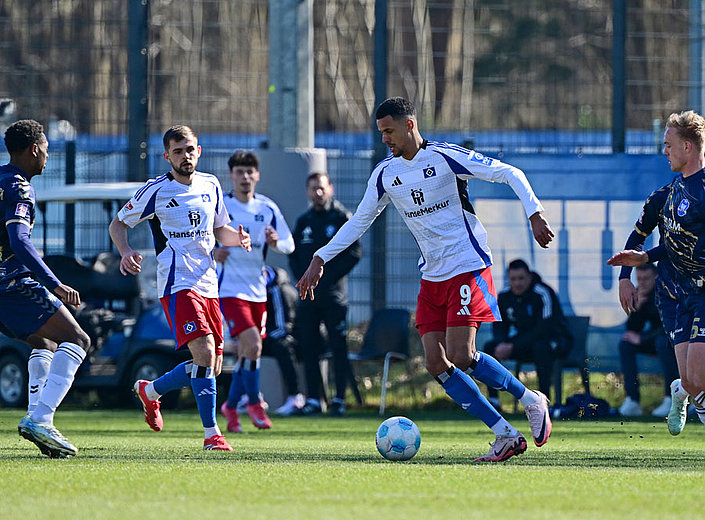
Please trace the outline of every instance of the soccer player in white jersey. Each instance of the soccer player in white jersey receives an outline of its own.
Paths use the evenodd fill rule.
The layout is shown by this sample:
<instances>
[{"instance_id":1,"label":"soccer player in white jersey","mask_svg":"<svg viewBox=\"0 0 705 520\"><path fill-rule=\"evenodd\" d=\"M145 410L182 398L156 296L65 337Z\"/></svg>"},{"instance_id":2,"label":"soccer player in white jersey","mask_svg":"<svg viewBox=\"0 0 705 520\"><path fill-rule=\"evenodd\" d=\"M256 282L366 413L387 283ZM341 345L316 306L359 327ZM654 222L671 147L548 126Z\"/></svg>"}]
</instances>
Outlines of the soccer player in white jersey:
<instances>
[{"instance_id":1,"label":"soccer player in white jersey","mask_svg":"<svg viewBox=\"0 0 705 520\"><path fill-rule=\"evenodd\" d=\"M481 393L473 377L489 386L509 392L524 405L536 446L547 443L552 426L545 394L528 389L494 358L476 350L475 337L480 323L501 320L490 270L492 259L486 240L486 232L469 202L467 181L473 178L509 184L520 199L530 222L536 240L544 249L553 238L553 232L541 213L543 208L521 170L456 145L426 141L419 133L414 104L399 97L385 100L376 111L377 126L391 154L374 168L365 193L354 215L333 237L328 244L316 252L307 270L297 284L302 299L314 297L314 290L323 273L324 265L363 234L390 201L394 204L413 235L421 251L419 266L422 276L417 305L416 322L425 352L427 370L439 382L450 397L469 413L481 419L497 436L489 452L476 461L498 462L524 452L527 447L526 439L498 413Z\"/></svg>"},{"instance_id":2,"label":"soccer player in white jersey","mask_svg":"<svg viewBox=\"0 0 705 520\"><path fill-rule=\"evenodd\" d=\"M258 158L253 152L236 151L228 160L233 189L224 199L226 209L232 221L242 225L251 237L252 251L248 253L238 248L219 247L213 252L218 265L218 275L220 302L230 336L238 339L238 357L227 399L220 408L227 421L227 429L231 432L242 432L237 409L238 402L244 393L247 397L247 412L257 429L270 429L272 424L263 405L259 390L260 368L260 359L262 351L262 339L265 334L267 299L265 259L268 248L285 255L294 252L294 240L279 208L271 199L254 191L260 176Z\"/></svg>"},{"instance_id":3,"label":"soccer player in white jersey","mask_svg":"<svg viewBox=\"0 0 705 520\"><path fill-rule=\"evenodd\" d=\"M193 359L183 363L154 381L138 380L133 387L143 405L146 423L157 432L163 428L159 397L168 391L178 390L190 384L194 394L205 432L204 449L233 451L216 424L216 377L222 367L222 318L219 305L216 268L212 253L216 241L229 246L238 246L250 251L250 238L240 225L238 231L228 225L230 221L223 200L222 188L216 176L195 170L202 151L196 135L189 127L180 125L169 128L164 136L164 158L171 164L171 171L147 182L118 213L109 226L110 234L121 256L120 268L123 275L135 275L141 271L142 256L129 245L126 227L132 227L146 220L150 220L158 262L157 283L161 302L176 341L176 349L188 347Z\"/></svg>"}]
</instances>

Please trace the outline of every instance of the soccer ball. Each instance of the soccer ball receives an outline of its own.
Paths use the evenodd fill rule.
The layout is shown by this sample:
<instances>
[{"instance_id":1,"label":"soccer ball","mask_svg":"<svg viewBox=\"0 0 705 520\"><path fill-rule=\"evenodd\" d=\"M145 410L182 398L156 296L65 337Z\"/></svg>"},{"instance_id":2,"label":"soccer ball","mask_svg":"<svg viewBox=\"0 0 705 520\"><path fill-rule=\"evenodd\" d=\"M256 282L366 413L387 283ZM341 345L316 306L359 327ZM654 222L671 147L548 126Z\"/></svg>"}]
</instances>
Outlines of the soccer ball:
<instances>
[{"instance_id":1,"label":"soccer ball","mask_svg":"<svg viewBox=\"0 0 705 520\"><path fill-rule=\"evenodd\" d=\"M376 445L379 452L383 457L389 460L399 460L403 461L411 459L415 455L419 449L421 441L420 431L414 422L407 418L402 416L396 416L385 420L380 425L376 434Z\"/></svg>"}]
</instances>

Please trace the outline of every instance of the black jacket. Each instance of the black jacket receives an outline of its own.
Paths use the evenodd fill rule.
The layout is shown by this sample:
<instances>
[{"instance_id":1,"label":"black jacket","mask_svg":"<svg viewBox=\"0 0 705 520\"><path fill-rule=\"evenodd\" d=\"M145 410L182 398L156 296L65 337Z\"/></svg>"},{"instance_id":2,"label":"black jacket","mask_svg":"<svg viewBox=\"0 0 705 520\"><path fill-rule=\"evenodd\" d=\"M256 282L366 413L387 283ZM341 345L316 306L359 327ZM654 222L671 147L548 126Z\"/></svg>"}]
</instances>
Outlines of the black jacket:
<instances>
[{"instance_id":1,"label":"black jacket","mask_svg":"<svg viewBox=\"0 0 705 520\"><path fill-rule=\"evenodd\" d=\"M267 312L266 331L268 337L277 339L286 337L291 334L294 326L296 311L296 304L299 298L298 292L290 282L288 273L284 269L267 266Z\"/></svg>"},{"instance_id":2,"label":"black jacket","mask_svg":"<svg viewBox=\"0 0 705 520\"><path fill-rule=\"evenodd\" d=\"M498 304L503 321L493 323L493 333L495 341L507 341L519 345L528 345L537 341L552 341L556 342L557 355L564 355L572 345L572 337L555 292L541 280L540 276L533 273L534 280L528 289L521 295L516 295L509 290L502 292L498 295Z\"/></svg>"},{"instance_id":3,"label":"black jacket","mask_svg":"<svg viewBox=\"0 0 705 520\"><path fill-rule=\"evenodd\" d=\"M333 200L326 209L319 211L311 208L298 218L293 233L295 244L295 250L289 257L290 267L297 280L304 274L315 252L321 247L328 243L331 238L349 218L350 214L340 202ZM324 265L324 273L315 291L316 301L327 302L333 301L338 303L347 304L347 283L346 276L358 262L362 255L361 244L357 241Z\"/></svg>"},{"instance_id":4,"label":"black jacket","mask_svg":"<svg viewBox=\"0 0 705 520\"><path fill-rule=\"evenodd\" d=\"M658 336L664 334L662 323L655 302L655 291L652 291L645 302L637 307L637 309L629 315L626 324L627 331L633 331L641 334L642 343L654 340Z\"/></svg>"}]
</instances>

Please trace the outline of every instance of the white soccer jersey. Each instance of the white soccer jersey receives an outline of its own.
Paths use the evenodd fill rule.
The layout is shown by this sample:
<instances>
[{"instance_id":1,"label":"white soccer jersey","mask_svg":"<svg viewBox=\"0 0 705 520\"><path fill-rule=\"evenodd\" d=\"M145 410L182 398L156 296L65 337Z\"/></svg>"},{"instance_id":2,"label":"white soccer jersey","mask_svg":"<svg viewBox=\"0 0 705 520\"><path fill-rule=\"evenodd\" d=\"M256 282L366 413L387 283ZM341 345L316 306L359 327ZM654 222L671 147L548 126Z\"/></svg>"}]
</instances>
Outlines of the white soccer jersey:
<instances>
[{"instance_id":1,"label":"white soccer jersey","mask_svg":"<svg viewBox=\"0 0 705 520\"><path fill-rule=\"evenodd\" d=\"M390 156L378 164L373 171L363 198L351 219L343 225L327 245L317 251L316 255L327 262L359 238L391 200L415 238L421 253L419 267L423 278L432 281L443 281L459 274L485 268L492 264L491 253L487 244L486 231L472 209L468 196L467 180L475 178L493 182L502 182L510 185L523 204L527 217L543 209L522 171L514 167L457 145L425 141L412 160Z\"/></svg>"},{"instance_id":2,"label":"white soccer jersey","mask_svg":"<svg viewBox=\"0 0 705 520\"><path fill-rule=\"evenodd\" d=\"M290 230L278 206L271 199L256 193L254 198L246 203L242 203L231 194L226 194L224 200L225 206L234 227L241 225L250 234L252 249L249 253L241 248L230 248L230 253L224 264L218 263L218 280L220 297L234 297L253 302L267 302L265 267L264 262L268 248L265 237L265 230L268 225L275 229L279 237L275 251L287 255L294 251L294 241Z\"/></svg>"},{"instance_id":3,"label":"white soccer jersey","mask_svg":"<svg viewBox=\"0 0 705 520\"><path fill-rule=\"evenodd\" d=\"M230 220L224 205L221 185L214 175L196 171L191 185L180 184L168 173L147 182L118 213L117 218L131 228L149 218L154 241L158 264L157 274L158 294L163 297L185 289L191 289L205 297L213 298L218 297L217 276L212 251L215 245L214 229L228 224Z\"/></svg>"}]
</instances>

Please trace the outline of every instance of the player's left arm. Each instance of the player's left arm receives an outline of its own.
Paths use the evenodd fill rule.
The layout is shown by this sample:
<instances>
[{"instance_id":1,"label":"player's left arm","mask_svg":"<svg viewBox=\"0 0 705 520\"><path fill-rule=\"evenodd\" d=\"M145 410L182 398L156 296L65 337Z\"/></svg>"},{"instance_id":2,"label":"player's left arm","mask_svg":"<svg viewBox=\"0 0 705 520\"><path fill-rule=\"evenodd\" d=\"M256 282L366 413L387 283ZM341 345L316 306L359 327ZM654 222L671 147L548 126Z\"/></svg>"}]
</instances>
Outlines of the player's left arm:
<instances>
[{"instance_id":1,"label":"player's left arm","mask_svg":"<svg viewBox=\"0 0 705 520\"><path fill-rule=\"evenodd\" d=\"M226 246L241 247L247 251L251 251L251 242L250 235L244 229L241 224L237 230L227 224L225 225L214 229L214 235L217 241Z\"/></svg>"},{"instance_id":2,"label":"player's left arm","mask_svg":"<svg viewBox=\"0 0 705 520\"><path fill-rule=\"evenodd\" d=\"M444 154L452 161L457 161L458 168L453 168L457 176L464 179L476 178L492 182L501 182L509 185L520 200L529 219L533 235L538 244L543 248L547 248L555 235L543 213L544 209L534 192L524 172L520 169L492 158L486 157L473 151L461 148L457 149L444 150Z\"/></svg>"},{"instance_id":3,"label":"player's left arm","mask_svg":"<svg viewBox=\"0 0 705 520\"><path fill-rule=\"evenodd\" d=\"M290 254L294 252L295 246L293 236L281 212L277 206L272 206L273 216L273 220L272 225L267 226L265 230L265 238L268 246L277 252L283 254Z\"/></svg>"}]
</instances>

